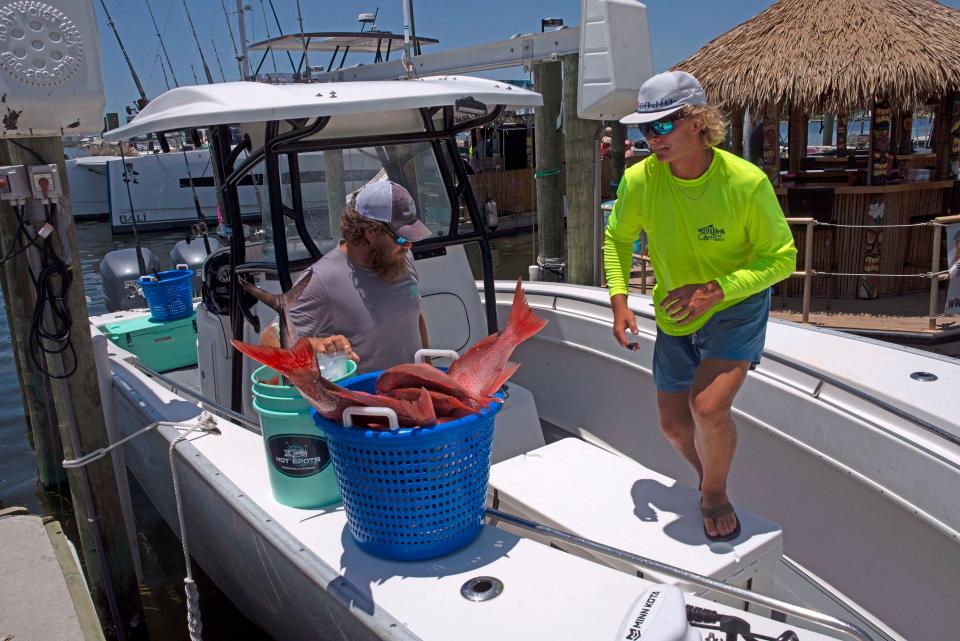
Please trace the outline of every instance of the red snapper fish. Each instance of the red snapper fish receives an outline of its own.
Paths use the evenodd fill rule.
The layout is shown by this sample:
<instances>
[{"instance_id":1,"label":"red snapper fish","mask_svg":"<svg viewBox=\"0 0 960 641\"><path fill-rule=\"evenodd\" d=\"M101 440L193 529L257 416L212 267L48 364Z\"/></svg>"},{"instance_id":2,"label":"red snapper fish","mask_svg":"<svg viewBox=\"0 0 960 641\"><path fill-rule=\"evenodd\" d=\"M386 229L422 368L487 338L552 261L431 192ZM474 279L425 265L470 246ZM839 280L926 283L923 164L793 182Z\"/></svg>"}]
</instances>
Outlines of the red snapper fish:
<instances>
[{"instance_id":1,"label":"red snapper fish","mask_svg":"<svg viewBox=\"0 0 960 641\"><path fill-rule=\"evenodd\" d=\"M282 374L298 389L303 397L326 419L341 423L344 410L350 406L387 407L396 413L401 427L431 426L438 422L430 394L422 388L415 394L407 394L402 398L371 394L343 388L323 378L320 374L314 350L308 338L301 338L290 350L260 345L252 345L236 340L231 341L237 350Z\"/></svg>"},{"instance_id":2,"label":"red snapper fish","mask_svg":"<svg viewBox=\"0 0 960 641\"><path fill-rule=\"evenodd\" d=\"M452 377L432 365L421 363L419 364L403 364L392 367L384 371L377 380L376 389L378 394L388 394L395 390L405 388L424 388L432 392L436 392L456 399L463 403L467 403L478 409L488 406L492 402L500 400L489 396L483 397L467 389Z\"/></svg>"},{"instance_id":3,"label":"red snapper fish","mask_svg":"<svg viewBox=\"0 0 960 641\"><path fill-rule=\"evenodd\" d=\"M452 362L446 373L466 389L474 394L486 397L493 394L516 372L520 365L508 360L517 346L540 331L548 322L544 319L538 317L529 306L522 287L522 281L518 278L513 302L507 325L500 334L493 334L479 341L460 357Z\"/></svg>"}]
</instances>

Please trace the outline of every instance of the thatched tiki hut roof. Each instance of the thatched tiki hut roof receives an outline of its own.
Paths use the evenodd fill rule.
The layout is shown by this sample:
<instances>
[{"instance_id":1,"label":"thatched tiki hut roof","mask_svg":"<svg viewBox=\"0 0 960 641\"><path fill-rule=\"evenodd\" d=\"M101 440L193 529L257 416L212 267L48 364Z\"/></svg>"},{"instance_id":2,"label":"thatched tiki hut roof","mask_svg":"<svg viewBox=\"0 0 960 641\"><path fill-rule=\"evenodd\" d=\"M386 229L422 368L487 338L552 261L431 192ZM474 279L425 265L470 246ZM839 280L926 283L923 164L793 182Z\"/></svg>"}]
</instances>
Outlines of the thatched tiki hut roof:
<instances>
[{"instance_id":1,"label":"thatched tiki hut roof","mask_svg":"<svg viewBox=\"0 0 960 641\"><path fill-rule=\"evenodd\" d=\"M870 107L874 97L886 97L897 109L908 110L960 89L960 12L932 0L781 0L764 11L705 45L695 54L674 67L697 76L712 102L730 109L776 104L804 110L839 113Z\"/></svg>"}]
</instances>

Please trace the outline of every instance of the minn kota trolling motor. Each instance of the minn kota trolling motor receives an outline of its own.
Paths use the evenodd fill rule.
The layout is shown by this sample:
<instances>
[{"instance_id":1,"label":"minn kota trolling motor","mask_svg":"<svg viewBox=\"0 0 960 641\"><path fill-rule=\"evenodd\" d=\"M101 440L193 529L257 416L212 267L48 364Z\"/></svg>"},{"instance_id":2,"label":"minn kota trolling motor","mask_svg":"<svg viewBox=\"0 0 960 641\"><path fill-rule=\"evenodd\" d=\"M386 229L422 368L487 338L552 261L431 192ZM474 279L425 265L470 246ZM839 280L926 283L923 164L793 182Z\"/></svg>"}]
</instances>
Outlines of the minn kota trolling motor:
<instances>
[{"instance_id":1,"label":"minn kota trolling motor","mask_svg":"<svg viewBox=\"0 0 960 641\"><path fill-rule=\"evenodd\" d=\"M720 614L712 610L686 605L683 594L679 588L669 585L657 585L648 589L636 600L623 621L617 639L628 641L739 641L800 641L798 636L793 630L787 630L777 637L773 637L751 632L749 623L738 617ZM705 637L697 628L709 631Z\"/></svg>"}]
</instances>

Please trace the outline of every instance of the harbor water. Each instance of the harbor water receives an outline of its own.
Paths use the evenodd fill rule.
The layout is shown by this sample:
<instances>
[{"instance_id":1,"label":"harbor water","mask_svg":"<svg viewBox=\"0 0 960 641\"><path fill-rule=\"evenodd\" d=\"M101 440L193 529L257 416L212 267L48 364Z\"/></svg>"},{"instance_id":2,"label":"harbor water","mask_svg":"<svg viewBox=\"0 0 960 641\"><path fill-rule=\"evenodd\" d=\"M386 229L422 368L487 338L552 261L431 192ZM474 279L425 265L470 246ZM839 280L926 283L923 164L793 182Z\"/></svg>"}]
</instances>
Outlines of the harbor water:
<instances>
[{"instance_id":1,"label":"harbor water","mask_svg":"<svg viewBox=\"0 0 960 641\"><path fill-rule=\"evenodd\" d=\"M4 314L0 327L0 368L9 374L0 381L0 507L25 506L34 514L48 514L59 520L72 540L77 539L69 491L42 490L38 485L35 459L23 407L10 341L9 328ZM146 620L139 638L169 641L188 641L182 579L184 575L183 559L179 540L164 522L131 475L131 482L140 551L146 573L141 590ZM113 250L133 246L133 237L129 235L112 236L108 222L79 222L76 227L84 287L91 316L106 312L98 265L105 254ZM252 641L271 638L242 615L194 563L194 573L200 588L205 640L210 641L242 639ZM512 279L526 274L535 252L532 233L523 234L494 240L494 270L497 278ZM143 245L161 257L164 267L169 266L169 250L186 235L184 231L143 234ZM475 247L467 249L475 273L479 273L479 257Z\"/></svg>"}]
</instances>

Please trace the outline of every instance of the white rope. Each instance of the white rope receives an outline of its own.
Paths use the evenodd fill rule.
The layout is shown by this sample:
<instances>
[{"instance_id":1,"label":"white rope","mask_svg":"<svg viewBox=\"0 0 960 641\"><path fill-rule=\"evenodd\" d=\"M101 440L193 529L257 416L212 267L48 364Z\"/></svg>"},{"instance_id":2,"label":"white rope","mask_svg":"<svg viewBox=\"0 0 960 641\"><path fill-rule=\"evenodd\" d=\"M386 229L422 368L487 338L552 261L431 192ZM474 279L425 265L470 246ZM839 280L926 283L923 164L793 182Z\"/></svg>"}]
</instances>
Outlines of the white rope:
<instances>
[{"instance_id":1,"label":"white rope","mask_svg":"<svg viewBox=\"0 0 960 641\"><path fill-rule=\"evenodd\" d=\"M199 603L199 593L192 576L192 566L189 552L182 501L174 454L176 446L187 439L193 432L200 430L219 433L212 415L204 411L195 423L189 424L180 423L172 426L178 426L190 427L187 431L171 442L169 450L169 459L178 520L185 563L186 573L184 580L186 598L188 630L191 641L202 641L202 620Z\"/></svg>"},{"instance_id":2,"label":"white rope","mask_svg":"<svg viewBox=\"0 0 960 641\"><path fill-rule=\"evenodd\" d=\"M194 430L198 424L194 422L176 422L158 421L146 426L135 432L103 448L99 448L89 453L73 459L65 459L61 465L66 469L77 468L85 466L103 457L114 449L139 436L155 428L162 426L174 428L179 430L186 429ZM196 420L205 431L215 432L219 431L210 413L205 411L200 414Z\"/></svg>"},{"instance_id":3,"label":"white rope","mask_svg":"<svg viewBox=\"0 0 960 641\"><path fill-rule=\"evenodd\" d=\"M169 449L169 457L179 524L187 574L184 580L187 603L188 628L191 641L202 641L202 622L199 606L199 594L192 576L192 569L187 542L185 524L179 487L179 482L175 465L174 452L176 445L185 440L196 431L219 434L220 433L213 415L204 410L193 422L176 422L160 421L153 423L114 443L107 447L98 449L75 459L62 461L64 468L75 468L84 466L105 456L108 452L130 440L160 426L164 426L186 431L172 442Z\"/></svg>"}]
</instances>

